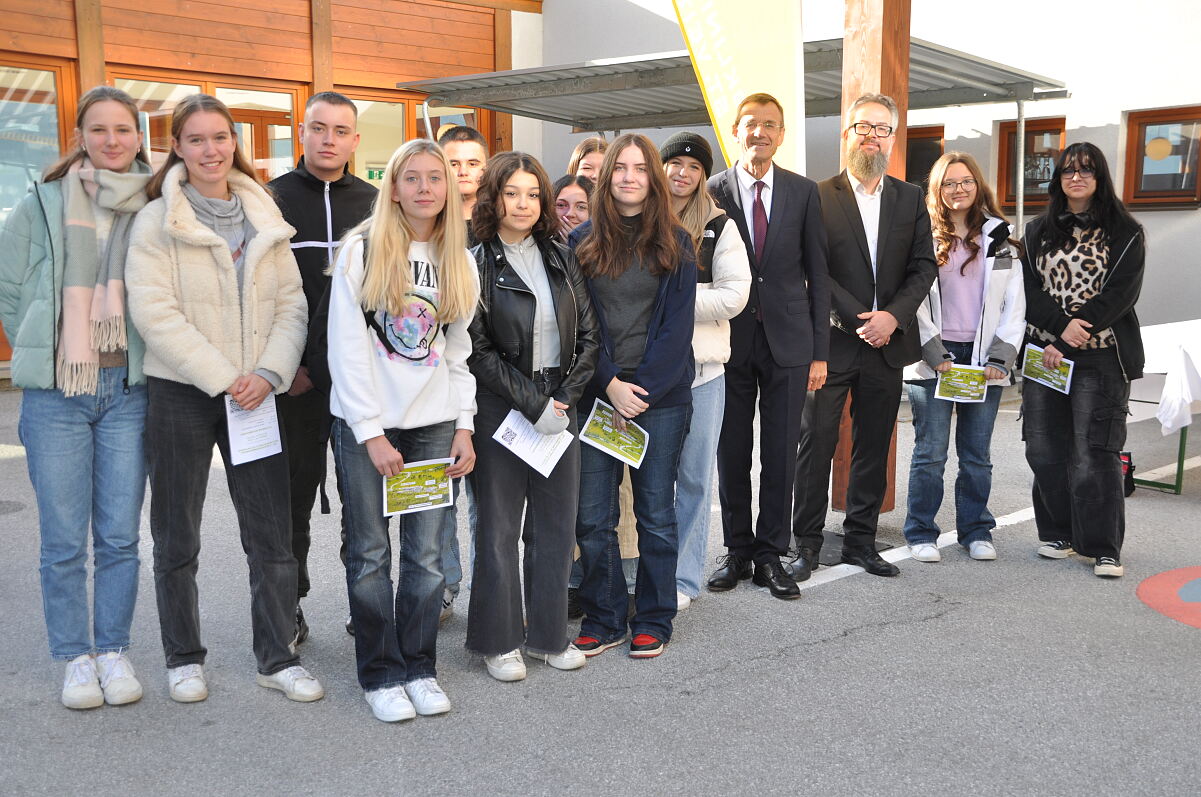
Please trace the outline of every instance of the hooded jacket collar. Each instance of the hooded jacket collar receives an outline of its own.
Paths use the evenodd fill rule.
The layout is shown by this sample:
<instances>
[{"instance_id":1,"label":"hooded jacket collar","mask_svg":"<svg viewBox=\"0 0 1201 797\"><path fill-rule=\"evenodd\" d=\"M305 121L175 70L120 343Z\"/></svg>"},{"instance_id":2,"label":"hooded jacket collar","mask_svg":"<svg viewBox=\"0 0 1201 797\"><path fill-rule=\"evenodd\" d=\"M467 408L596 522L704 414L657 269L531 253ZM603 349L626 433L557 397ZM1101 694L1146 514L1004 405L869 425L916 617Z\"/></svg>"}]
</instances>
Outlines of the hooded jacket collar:
<instances>
[{"instance_id":1,"label":"hooded jacket collar","mask_svg":"<svg viewBox=\"0 0 1201 797\"><path fill-rule=\"evenodd\" d=\"M320 187L324 186L326 182L309 172L305 163L303 154L294 169L302 178L315 184ZM330 182L330 187L353 184L354 179L349 170L349 163L343 166L343 172L339 179Z\"/></svg>"},{"instance_id":2,"label":"hooded jacket collar","mask_svg":"<svg viewBox=\"0 0 1201 797\"><path fill-rule=\"evenodd\" d=\"M248 257L261 246L268 247L282 241L289 241L296 231L284 222L275 203L258 183L237 170L231 170L228 178L230 190L240 198L246 217L256 232ZM170 236L186 244L197 246L226 246L224 239L199 221L181 186L186 180L186 167L182 162L170 168L163 184L162 195L165 205L165 226Z\"/></svg>"}]
</instances>

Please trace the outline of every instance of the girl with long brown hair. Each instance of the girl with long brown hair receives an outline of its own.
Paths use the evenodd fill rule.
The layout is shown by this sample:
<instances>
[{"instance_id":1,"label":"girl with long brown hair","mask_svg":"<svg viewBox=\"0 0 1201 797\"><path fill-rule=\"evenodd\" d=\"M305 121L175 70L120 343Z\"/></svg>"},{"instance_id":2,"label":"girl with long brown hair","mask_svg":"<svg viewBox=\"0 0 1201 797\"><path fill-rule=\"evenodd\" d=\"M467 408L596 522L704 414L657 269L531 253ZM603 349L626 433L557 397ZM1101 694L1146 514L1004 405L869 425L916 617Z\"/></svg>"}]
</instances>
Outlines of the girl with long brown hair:
<instances>
[{"instance_id":1,"label":"girl with long brown hair","mask_svg":"<svg viewBox=\"0 0 1201 797\"><path fill-rule=\"evenodd\" d=\"M126 312L125 272L130 228L135 214L146 202L145 190L150 174L137 124L138 109L127 92L99 85L79 99L73 145L10 214L0 240L0 318L13 346L11 381L23 389L19 429L38 506L41 581L46 627L52 658L67 663L61 697L67 708L80 709L138 701L143 691L126 654L137 591L139 525L146 475L143 448L146 390L142 367L144 346ZM87 557L89 536L93 537L93 622L89 622Z\"/></svg>"},{"instance_id":2,"label":"girl with long brown hair","mask_svg":"<svg viewBox=\"0 0 1201 797\"><path fill-rule=\"evenodd\" d=\"M634 617L628 623L625 583L620 567L616 510L623 463L588 445L581 451L581 483L577 530L583 573L578 597L586 615L575 645L590 657L623 643L632 628L631 657L657 657L670 639L677 606L675 584L678 545L674 495L680 454L691 416L691 387L694 371L691 353L696 287L696 264L690 237L677 223L658 150L644 135L628 134L618 137L608 149L593 193L592 218L569 236L587 280L603 341L596 372L580 405L579 419L582 426L597 398L613 406L618 428L633 419L649 434L649 445L640 467L630 470L638 529L639 551Z\"/></svg>"},{"instance_id":3,"label":"girl with long brown hair","mask_svg":"<svg viewBox=\"0 0 1201 797\"><path fill-rule=\"evenodd\" d=\"M917 315L923 359L904 371L916 437L909 478L908 510L903 530L914 559L924 562L939 562L937 513L943 499L943 476L948 453L952 416L956 416L955 433L959 471L955 482L957 540L974 560L993 560L997 556L991 533L996 524L986 505L991 491L990 442L1004 385L1013 383L1012 374L1025 327L1025 304L1019 256L1020 246L1011 239L1012 229L1002 215L974 159L965 153L947 152L936 161L930 173L927 200L939 273ZM938 380L955 365L979 367L986 385L983 401L958 403L935 397Z\"/></svg>"},{"instance_id":4,"label":"girl with long brown hair","mask_svg":"<svg viewBox=\"0 0 1201 797\"><path fill-rule=\"evenodd\" d=\"M288 464L283 452L233 464L227 414L255 410L291 385L306 337L307 313L299 272L289 244L293 233L239 149L236 128L228 108L212 95L196 94L185 98L172 112L170 155L149 185L152 200L134 222L128 269L131 314L147 345L145 368L148 377L147 454L152 492L150 525L154 543L154 575L170 696L178 702L196 702L207 698L196 575L201 544L200 525L214 443L220 451L249 567L253 638L258 685L282 691L292 700L307 702L322 698L323 687L302 666L290 644L295 634L296 559L292 556Z\"/></svg>"}]
</instances>

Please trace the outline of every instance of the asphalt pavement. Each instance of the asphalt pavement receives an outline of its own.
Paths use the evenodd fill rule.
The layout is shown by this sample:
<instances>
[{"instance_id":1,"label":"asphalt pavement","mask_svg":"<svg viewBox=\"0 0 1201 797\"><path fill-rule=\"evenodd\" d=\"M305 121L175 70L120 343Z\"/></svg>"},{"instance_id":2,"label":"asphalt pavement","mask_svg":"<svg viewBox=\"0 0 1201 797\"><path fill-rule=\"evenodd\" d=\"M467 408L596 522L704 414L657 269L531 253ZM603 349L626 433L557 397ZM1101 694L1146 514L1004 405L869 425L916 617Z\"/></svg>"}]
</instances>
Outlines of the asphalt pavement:
<instances>
[{"instance_id":1,"label":"asphalt pavement","mask_svg":"<svg viewBox=\"0 0 1201 797\"><path fill-rule=\"evenodd\" d=\"M1102 581L1079 556L1058 562L1038 558L1026 469L1013 397L1003 406L994 440L993 512L1007 524L996 532L999 560L977 563L952 544L937 565L900 560L901 577L886 580L859 572L805 589L800 601L782 602L748 583L726 594L705 594L678 618L672 643L658 660L632 660L615 648L575 672L559 672L531 660L526 681L500 684L487 675L481 660L465 651L466 593L439 635L439 679L454 705L450 714L387 726L373 719L355 679L352 641L342 628L347 606L336 515L313 516L312 595L304 602L312 637L301 647L303 662L325 685L327 697L316 704L298 704L254 684L246 565L223 472L213 469L205 511L199 585L211 697L203 703L182 706L169 700L154 604L147 508L143 511L141 584L131 656L147 692L137 705L74 713L58 704L62 668L48 659L38 580L36 510L16 432L20 393L2 392L0 407L0 794L120 793L166 795L287 794L505 795L886 794L1193 795L1201 782L1201 630L1157 614L1135 596L1141 581L1163 571L1201 564L1201 467L1188 470L1182 496L1141 489L1127 502L1126 577ZM1130 425L1130 446L1142 471L1175 462L1176 444L1151 421ZM896 534L901 528L912 428L903 414L898 443L898 509L881 517L882 532ZM722 553L720 526L715 512L709 557ZM951 489L938 521L953 529Z\"/></svg>"}]
</instances>

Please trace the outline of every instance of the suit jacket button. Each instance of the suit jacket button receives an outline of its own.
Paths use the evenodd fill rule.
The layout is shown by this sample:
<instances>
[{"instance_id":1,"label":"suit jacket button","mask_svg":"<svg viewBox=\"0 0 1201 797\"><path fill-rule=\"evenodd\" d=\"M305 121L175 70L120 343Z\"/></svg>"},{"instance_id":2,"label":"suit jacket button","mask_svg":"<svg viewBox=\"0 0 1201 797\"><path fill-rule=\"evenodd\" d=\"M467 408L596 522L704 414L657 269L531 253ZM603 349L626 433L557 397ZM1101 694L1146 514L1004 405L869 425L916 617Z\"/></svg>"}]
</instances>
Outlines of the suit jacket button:
<instances>
[{"instance_id":1,"label":"suit jacket button","mask_svg":"<svg viewBox=\"0 0 1201 797\"><path fill-rule=\"evenodd\" d=\"M765 280L761 276L757 278L758 282L761 283Z\"/></svg>"}]
</instances>

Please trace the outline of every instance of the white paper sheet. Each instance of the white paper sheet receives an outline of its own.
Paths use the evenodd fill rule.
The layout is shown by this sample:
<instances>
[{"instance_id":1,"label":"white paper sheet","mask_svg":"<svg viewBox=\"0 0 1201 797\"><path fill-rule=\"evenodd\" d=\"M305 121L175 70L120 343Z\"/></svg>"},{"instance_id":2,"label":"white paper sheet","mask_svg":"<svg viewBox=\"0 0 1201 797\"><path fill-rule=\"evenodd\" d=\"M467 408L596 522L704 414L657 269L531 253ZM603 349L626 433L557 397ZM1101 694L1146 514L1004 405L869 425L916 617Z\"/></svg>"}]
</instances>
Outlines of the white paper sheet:
<instances>
[{"instance_id":1,"label":"white paper sheet","mask_svg":"<svg viewBox=\"0 0 1201 797\"><path fill-rule=\"evenodd\" d=\"M1028 342L1025 349L1023 364L1023 378L1039 383L1065 394L1069 394L1074 370L1074 361L1063 358L1059 367L1053 371L1042 365L1042 359L1044 348Z\"/></svg>"},{"instance_id":2,"label":"white paper sheet","mask_svg":"<svg viewBox=\"0 0 1201 797\"><path fill-rule=\"evenodd\" d=\"M277 454L282 452L282 447L274 393L269 393L262 403L254 410L244 410L230 394L224 394L225 399L231 463L235 466Z\"/></svg>"},{"instance_id":3,"label":"white paper sheet","mask_svg":"<svg viewBox=\"0 0 1201 797\"><path fill-rule=\"evenodd\" d=\"M543 476L548 478L565 451L570 445L574 437L571 431L566 430L554 435L543 435L515 408L506 416L493 435L493 439L531 466Z\"/></svg>"},{"instance_id":4,"label":"white paper sheet","mask_svg":"<svg viewBox=\"0 0 1201 797\"><path fill-rule=\"evenodd\" d=\"M618 431L614 422L615 408L597 398L580 435L581 441L616 458L634 468L640 467L649 445L649 435L644 429L632 421L625 421L625 431Z\"/></svg>"},{"instance_id":5,"label":"white paper sheet","mask_svg":"<svg viewBox=\"0 0 1201 797\"><path fill-rule=\"evenodd\" d=\"M446 469L456 461L452 458L442 458L407 463L399 475L382 477L383 489L383 513L385 517L424 511L451 506L454 499L450 478L446 474Z\"/></svg>"}]
</instances>

